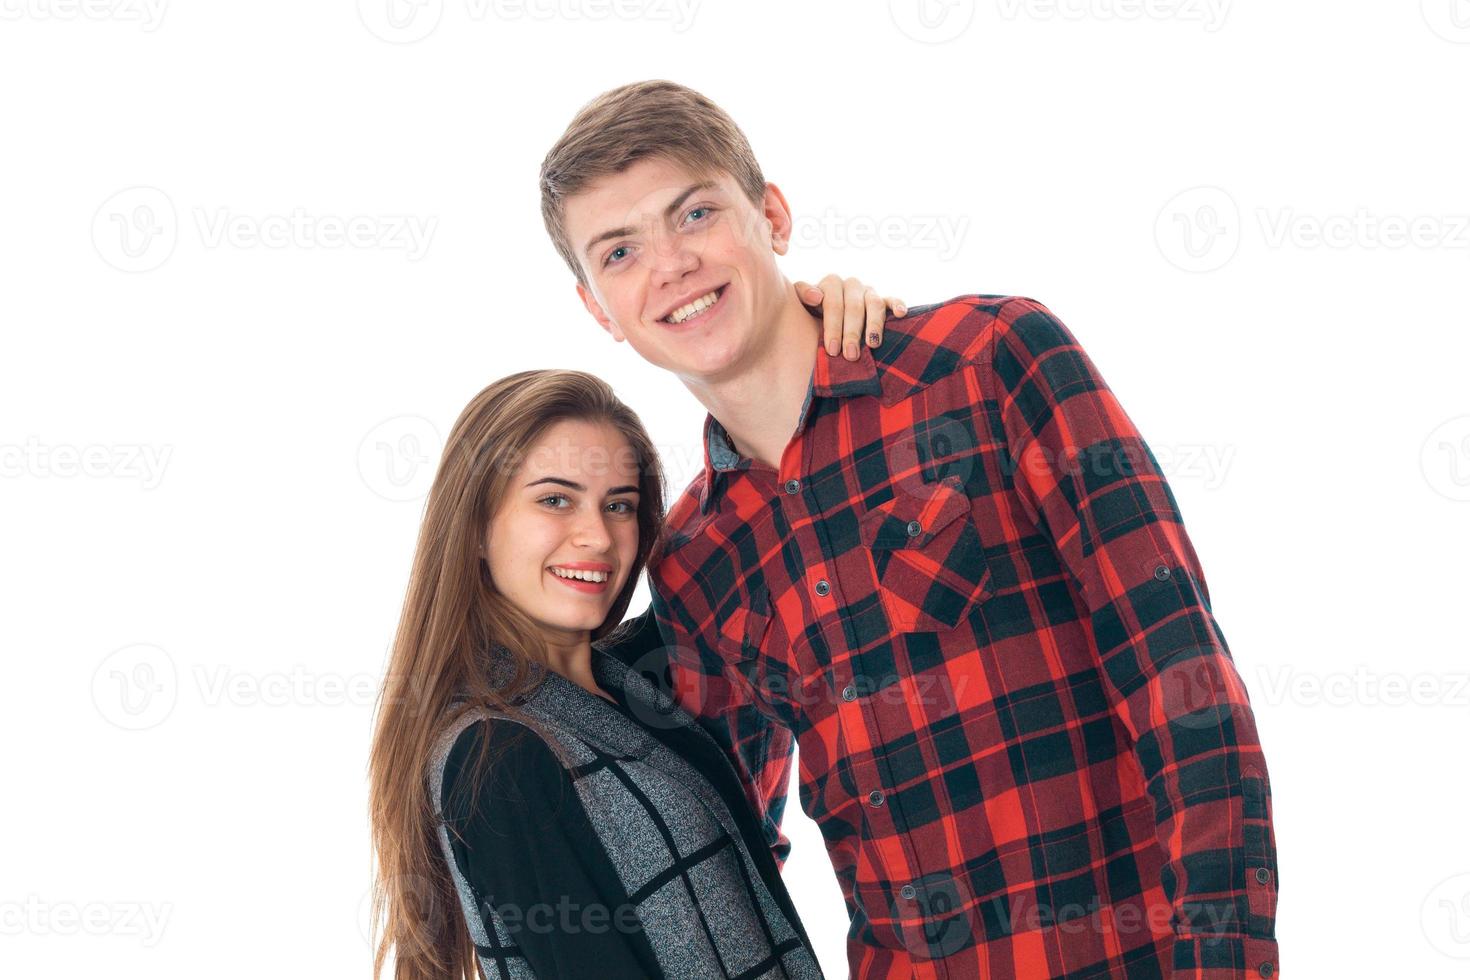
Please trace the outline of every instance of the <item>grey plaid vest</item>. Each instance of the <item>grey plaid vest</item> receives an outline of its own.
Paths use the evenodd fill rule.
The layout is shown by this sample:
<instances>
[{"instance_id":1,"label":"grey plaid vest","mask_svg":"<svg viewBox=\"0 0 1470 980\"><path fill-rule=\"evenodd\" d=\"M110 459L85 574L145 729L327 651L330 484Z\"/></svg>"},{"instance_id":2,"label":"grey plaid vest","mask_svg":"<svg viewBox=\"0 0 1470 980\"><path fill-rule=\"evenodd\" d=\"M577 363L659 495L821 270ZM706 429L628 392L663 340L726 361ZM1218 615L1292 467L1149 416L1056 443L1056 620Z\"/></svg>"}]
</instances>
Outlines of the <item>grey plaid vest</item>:
<instances>
[{"instance_id":1,"label":"grey plaid vest","mask_svg":"<svg viewBox=\"0 0 1470 980\"><path fill-rule=\"evenodd\" d=\"M681 757L602 698L549 670L537 669L540 684L518 707L539 727L523 737L543 736L567 769L578 796L628 895L634 897L638 918L665 975L672 980L711 980L722 977L763 980L822 978L821 970L803 937L784 914L752 862L746 843L718 791ZM492 980L519 980L536 977L494 907L493 896L477 896L456 861L441 809L446 761L458 736L476 720L506 717L476 709L442 731L431 754L428 777L437 823L437 833L484 976ZM616 658L593 647L593 675L605 690L622 689L632 715L658 725L698 727L692 718L643 677ZM644 886L661 877L668 883L648 892Z\"/></svg>"}]
</instances>

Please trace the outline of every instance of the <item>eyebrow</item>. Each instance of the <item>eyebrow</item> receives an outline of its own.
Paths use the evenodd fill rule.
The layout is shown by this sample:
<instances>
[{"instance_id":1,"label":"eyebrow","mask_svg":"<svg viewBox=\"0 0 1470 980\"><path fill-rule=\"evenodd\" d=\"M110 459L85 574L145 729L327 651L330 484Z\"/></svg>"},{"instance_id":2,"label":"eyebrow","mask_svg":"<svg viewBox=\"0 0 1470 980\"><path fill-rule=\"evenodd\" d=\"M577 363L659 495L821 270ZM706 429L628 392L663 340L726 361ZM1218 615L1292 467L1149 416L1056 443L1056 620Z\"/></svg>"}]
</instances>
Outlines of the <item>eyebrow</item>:
<instances>
[{"instance_id":1,"label":"eyebrow","mask_svg":"<svg viewBox=\"0 0 1470 980\"><path fill-rule=\"evenodd\" d=\"M564 486L578 492L586 492L586 487L578 483L557 477L544 477L526 484L526 488L543 484L552 484ZM633 485L625 485L612 488L607 491L608 496L627 492L638 493L640 487Z\"/></svg>"},{"instance_id":2,"label":"eyebrow","mask_svg":"<svg viewBox=\"0 0 1470 980\"><path fill-rule=\"evenodd\" d=\"M714 189L718 185L713 181L706 181L689 186L663 210L666 218L679 209L690 195L702 190ZM606 240L635 234L637 229L630 226L626 226L607 231L589 241L583 253L590 259L592 250L599 244Z\"/></svg>"}]
</instances>

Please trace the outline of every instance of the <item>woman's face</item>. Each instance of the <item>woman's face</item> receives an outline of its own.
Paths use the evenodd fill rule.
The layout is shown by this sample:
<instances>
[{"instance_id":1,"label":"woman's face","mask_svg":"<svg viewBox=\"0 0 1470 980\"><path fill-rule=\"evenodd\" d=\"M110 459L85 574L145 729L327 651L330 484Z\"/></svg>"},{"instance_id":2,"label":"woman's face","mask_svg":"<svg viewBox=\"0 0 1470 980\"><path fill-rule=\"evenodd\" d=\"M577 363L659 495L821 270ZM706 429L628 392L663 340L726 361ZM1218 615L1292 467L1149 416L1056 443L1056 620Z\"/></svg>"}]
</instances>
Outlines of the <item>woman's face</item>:
<instances>
[{"instance_id":1,"label":"woman's face","mask_svg":"<svg viewBox=\"0 0 1470 980\"><path fill-rule=\"evenodd\" d=\"M630 445L617 429L603 422L564 419L550 426L530 449L509 484L502 505L487 527L484 548L492 580L501 594L538 624L549 645L563 646L579 642L602 623L625 583L638 548L639 469Z\"/></svg>"}]
</instances>

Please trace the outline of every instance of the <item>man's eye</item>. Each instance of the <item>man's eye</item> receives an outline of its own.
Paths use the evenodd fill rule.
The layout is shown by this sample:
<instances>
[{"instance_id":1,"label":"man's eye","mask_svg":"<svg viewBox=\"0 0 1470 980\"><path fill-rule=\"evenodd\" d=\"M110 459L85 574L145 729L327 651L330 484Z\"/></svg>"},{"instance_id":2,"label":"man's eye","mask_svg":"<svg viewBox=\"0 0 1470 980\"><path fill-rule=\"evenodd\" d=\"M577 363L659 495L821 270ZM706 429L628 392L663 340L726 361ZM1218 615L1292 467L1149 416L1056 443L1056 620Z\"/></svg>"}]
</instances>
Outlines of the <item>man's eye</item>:
<instances>
[{"instance_id":1,"label":"man's eye","mask_svg":"<svg viewBox=\"0 0 1470 980\"><path fill-rule=\"evenodd\" d=\"M693 221L699 220L696 216L710 213L712 209L708 207L696 207L686 214L686 223Z\"/></svg>"},{"instance_id":2,"label":"man's eye","mask_svg":"<svg viewBox=\"0 0 1470 980\"><path fill-rule=\"evenodd\" d=\"M604 263L606 265L619 261L622 253L628 252L628 248L624 246L620 246L609 253Z\"/></svg>"}]
</instances>

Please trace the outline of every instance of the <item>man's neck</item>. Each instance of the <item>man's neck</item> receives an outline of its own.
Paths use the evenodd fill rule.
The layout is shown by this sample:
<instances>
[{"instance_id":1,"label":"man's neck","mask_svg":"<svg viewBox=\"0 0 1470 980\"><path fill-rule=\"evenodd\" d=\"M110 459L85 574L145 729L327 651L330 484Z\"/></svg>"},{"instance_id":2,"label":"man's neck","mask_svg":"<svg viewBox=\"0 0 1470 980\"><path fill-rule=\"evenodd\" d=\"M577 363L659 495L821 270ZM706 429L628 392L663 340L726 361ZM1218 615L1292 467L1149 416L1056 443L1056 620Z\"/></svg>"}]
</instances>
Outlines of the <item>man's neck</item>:
<instances>
[{"instance_id":1,"label":"man's neck","mask_svg":"<svg viewBox=\"0 0 1470 980\"><path fill-rule=\"evenodd\" d=\"M794 433L811 381L821 334L820 323L796 300L794 293L781 311L774 329L768 335L768 343L746 370L730 378L707 384L686 381L686 386L723 427L740 455L779 469L781 457Z\"/></svg>"}]
</instances>

